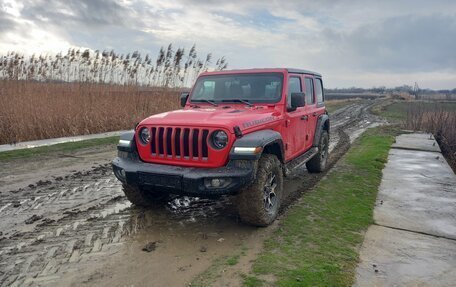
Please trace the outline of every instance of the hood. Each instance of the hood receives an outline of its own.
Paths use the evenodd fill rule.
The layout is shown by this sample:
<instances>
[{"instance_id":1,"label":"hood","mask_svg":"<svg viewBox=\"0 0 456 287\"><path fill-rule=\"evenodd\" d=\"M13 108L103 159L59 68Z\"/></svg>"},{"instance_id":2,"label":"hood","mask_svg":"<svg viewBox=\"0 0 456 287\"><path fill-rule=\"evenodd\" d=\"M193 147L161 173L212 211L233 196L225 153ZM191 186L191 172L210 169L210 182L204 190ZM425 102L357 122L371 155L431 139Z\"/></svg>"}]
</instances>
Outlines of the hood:
<instances>
[{"instance_id":1,"label":"hood","mask_svg":"<svg viewBox=\"0 0 456 287\"><path fill-rule=\"evenodd\" d=\"M172 125L185 126L212 127L224 127L232 132L232 127L238 126L242 130L246 130L264 124L272 122L279 119L280 113L274 106L260 106L248 107L242 106L220 107L211 107L189 108L181 110L172 111L154 115L147 118L140 123L140 126L147 125L159 125L174 126Z\"/></svg>"}]
</instances>

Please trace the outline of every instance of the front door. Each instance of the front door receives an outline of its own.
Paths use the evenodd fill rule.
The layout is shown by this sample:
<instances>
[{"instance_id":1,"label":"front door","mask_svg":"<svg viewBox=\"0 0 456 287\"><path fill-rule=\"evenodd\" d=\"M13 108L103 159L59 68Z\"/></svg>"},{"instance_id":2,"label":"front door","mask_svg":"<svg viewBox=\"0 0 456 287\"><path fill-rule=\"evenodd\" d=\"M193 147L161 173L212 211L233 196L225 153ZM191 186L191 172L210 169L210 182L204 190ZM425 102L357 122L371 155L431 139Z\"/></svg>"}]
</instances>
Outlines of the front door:
<instances>
[{"instance_id":1,"label":"front door","mask_svg":"<svg viewBox=\"0 0 456 287\"><path fill-rule=\"evenodd\" d=\"M303 90L302 78L301 75L296 75L290 74L288 81L287 101L286 130L286 159L294 158L305 151L306 147L305 148L306 128L305 107L299 107L295 110L290 110L291 106L291 93L301 93Z\"/></svg>"}]
</instances>

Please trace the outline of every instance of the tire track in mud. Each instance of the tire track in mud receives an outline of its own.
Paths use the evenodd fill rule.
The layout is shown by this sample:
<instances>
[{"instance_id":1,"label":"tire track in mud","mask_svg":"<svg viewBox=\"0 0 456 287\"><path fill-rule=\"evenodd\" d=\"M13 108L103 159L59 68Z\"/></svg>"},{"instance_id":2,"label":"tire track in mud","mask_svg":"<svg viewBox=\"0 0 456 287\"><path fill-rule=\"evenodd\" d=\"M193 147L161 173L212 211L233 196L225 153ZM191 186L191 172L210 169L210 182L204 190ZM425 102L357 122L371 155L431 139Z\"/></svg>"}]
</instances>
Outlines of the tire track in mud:
<instances>
[{"instance_id":1,"label":"tire track in mud","mask_svg":"<svg viewBox=\"0 0 456 287\"><path fill-rule=\"evenodd\" d=\"M59 270L66 263L76 262L80 254L86 252L100 252L104 244L115 242L123 228L123 214L117 213L115 218L111 218L107 221L99 220L92 220L92 218L107 218L110 213L115 213L125 208L126 204L119 201L121 193L119 185L112 176L108 166L102 166L84 174L77 173L62 179L58 178L53 182L38 183L36 187L32 186L25 190L6 197L2 195L2 204L7 207L0 212L0 216L7 219L2 222L3 237L0 243L0 286L34 285L39 283L46 284L47 279L52 279Z\"/></svg>"},{"instance_id":2,"label":"tire track in mud","mask_svg":"<svg viewBox=\"0 0 456 287\"><path fill-rule=\"evenodd\" d=\"M99 262L119 251L121 245L133 235L152 223L164 232L176 225L196 224L200 226L227 217L236 222L236 215L229 199L212 200L184 197L176 197L165 206L158 206L150 210L132 207L123 195L120 184L113 175L109 164L100 166L82 173L78 172L63 178L59 177L51 181L41 182L23 189L0 194L0 215L2 219L0 226L0 280L0 286L22 286L57 285L62 274L73 272L87 266L93 266L93 262ZM351 104L331 114L332 132L330 143L332 150L329 161L329 169L349 149L351 135L381 120L367 111L376 101ZM308 174L305 168L296 172L286 179L285 183L288 194L284 204L283 210L306 190L313 186L325 174Z\"/></svg>"}]
</instances>

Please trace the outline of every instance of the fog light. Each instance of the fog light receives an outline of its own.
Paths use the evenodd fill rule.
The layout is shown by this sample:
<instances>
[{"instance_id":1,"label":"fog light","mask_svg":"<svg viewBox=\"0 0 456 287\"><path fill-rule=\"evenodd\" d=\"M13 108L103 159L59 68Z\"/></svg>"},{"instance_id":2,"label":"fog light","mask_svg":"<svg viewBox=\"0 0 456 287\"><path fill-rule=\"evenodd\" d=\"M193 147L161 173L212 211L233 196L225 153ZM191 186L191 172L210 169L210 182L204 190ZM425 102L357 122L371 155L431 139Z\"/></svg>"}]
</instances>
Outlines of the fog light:
<instances>
[{"instance_id":1,"label":"fog light","mask_svg":"<svg viewBox=\"0 0 456 287\"><path fill-rule=\"evenodd\" d=\"M126 174L124 169L116 167L114 167L114 172L115 176L121 181L124 182L126 181Z\"/></svg>"},{"instance_id":2,"label":"fog light","mask_svg":"<svg viewBox=\"0 0 456 287\"><path fill-rule=\"evenodd\" d=\"M211 185L214 187L219 187L221 186L223 181L225 180L221 179L218 179L216 178L211 180Z\"/></svg>"},{"instance_id":3,"label":"fog light","mask_svg":"<svg viewBox=\"0 0 456 287\"><path fill-rule=\"evenodd\" d=\"M231 178L213 178L211 179L205 179L204 183L207 189L208 188L223 188L227 186L231 183Z\"/></svg>"}]
</instances>

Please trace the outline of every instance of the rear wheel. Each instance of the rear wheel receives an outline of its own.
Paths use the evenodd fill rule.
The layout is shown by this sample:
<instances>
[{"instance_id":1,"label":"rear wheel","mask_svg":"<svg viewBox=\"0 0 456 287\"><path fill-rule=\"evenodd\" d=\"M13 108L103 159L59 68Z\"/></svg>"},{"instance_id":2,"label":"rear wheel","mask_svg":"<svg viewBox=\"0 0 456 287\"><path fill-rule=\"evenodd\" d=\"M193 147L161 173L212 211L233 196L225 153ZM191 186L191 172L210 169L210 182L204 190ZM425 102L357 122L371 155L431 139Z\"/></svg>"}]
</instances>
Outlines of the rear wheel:
<instances>
[{"instance_id":1,"label":"rear wheel","mask_svg":"<svg viewBox=\"0 0 456 287\"><path fill-rule=\"evenodd\" d=\"M328 155L329 140L329 136L327 131L325 129L321 134L320 138L319 147L318 145L319 150L317 154L310 160L306 163L307 168L310 173L318 173L324 171L326 167Z\"/></svg>"},{"instance_id":2,"label":"rear wheel","mask_svg":"<svg viewBox=\"0 0 456 287\"><path fill-rule=\"evenodd\" d=\"M241 220L247 223L258 226L266 226L272 223L276 218L278 214L283 194L283 174L280 162L276 156L271 154L263 154L259 160L256 178L252 184L242 189L241 190L237 197L237 202L238 210Z\"/></svg>"},{"instance_id":3,"label":"rear wheel","mask_svg":"<svg viewBox=\"0 0 456 287\"><path fill-rule=\"evenodd\" d=\"M169 199L169 195L166 193L162 193L158 191L151 190L147 190L143 188L136 186L125 184L123 184L123 190L128 200L134 204L138 206L150 206L159 203L165 202Z\"/></svg>"}]
</instances>

